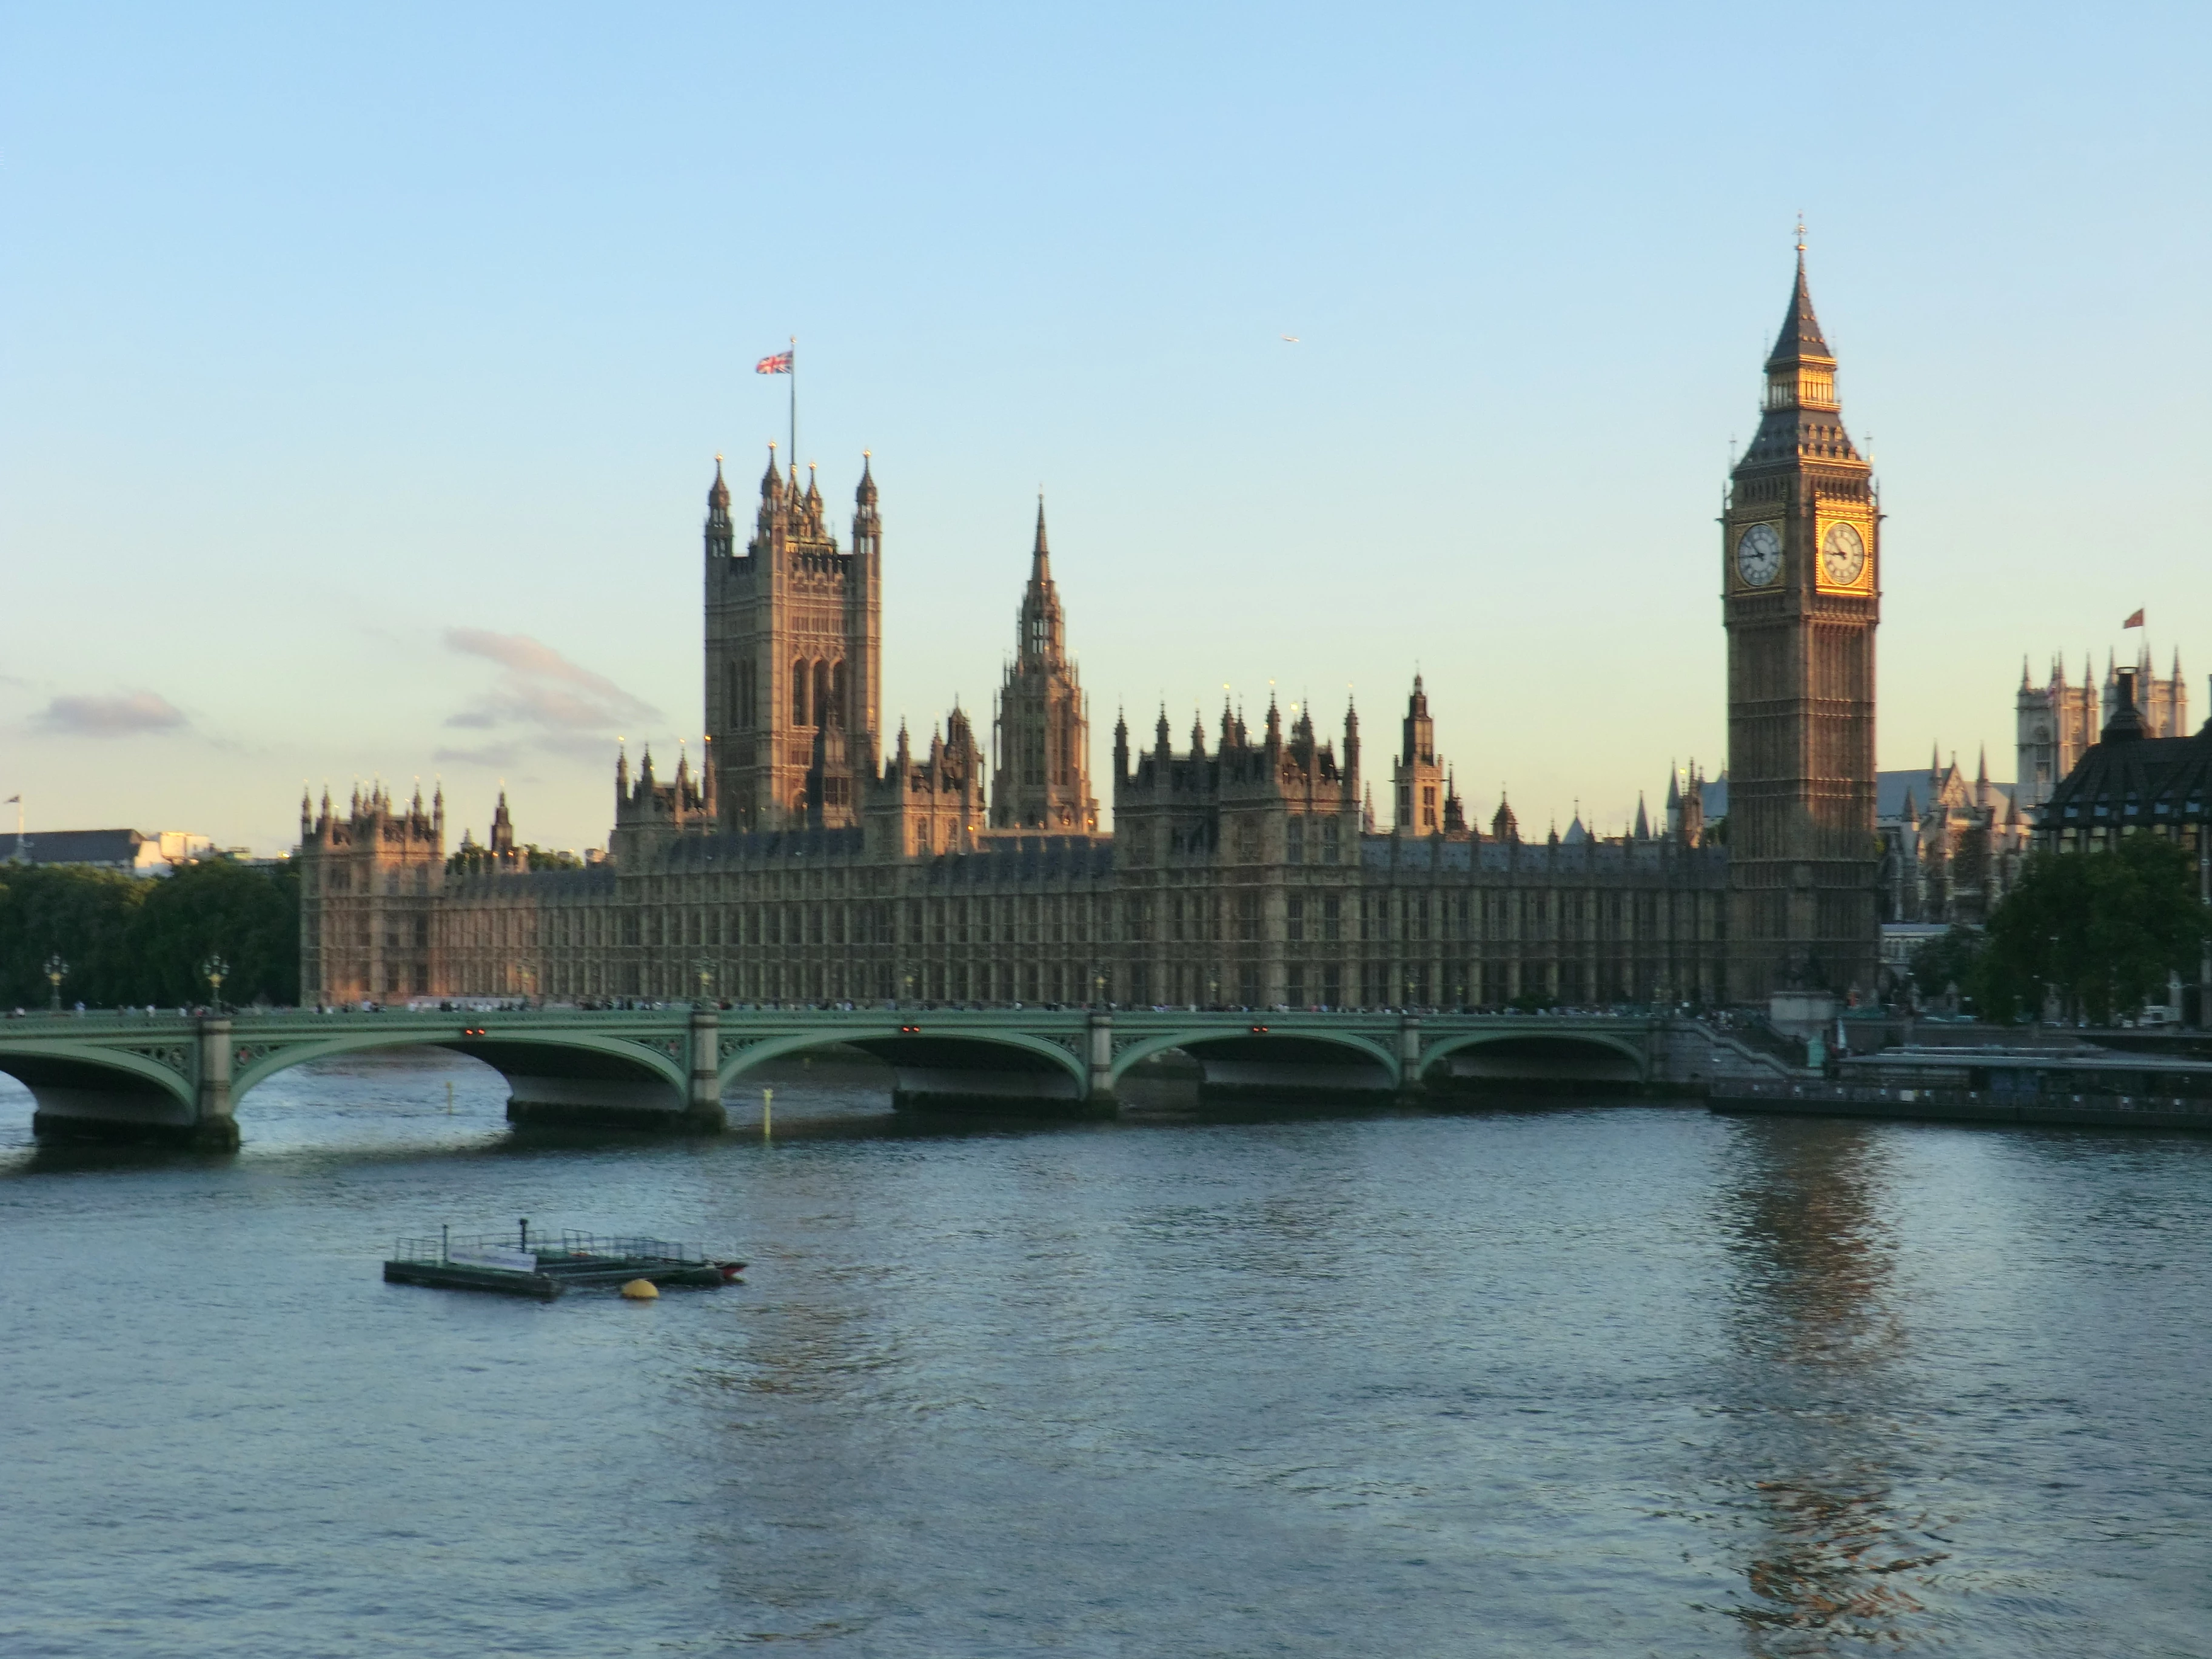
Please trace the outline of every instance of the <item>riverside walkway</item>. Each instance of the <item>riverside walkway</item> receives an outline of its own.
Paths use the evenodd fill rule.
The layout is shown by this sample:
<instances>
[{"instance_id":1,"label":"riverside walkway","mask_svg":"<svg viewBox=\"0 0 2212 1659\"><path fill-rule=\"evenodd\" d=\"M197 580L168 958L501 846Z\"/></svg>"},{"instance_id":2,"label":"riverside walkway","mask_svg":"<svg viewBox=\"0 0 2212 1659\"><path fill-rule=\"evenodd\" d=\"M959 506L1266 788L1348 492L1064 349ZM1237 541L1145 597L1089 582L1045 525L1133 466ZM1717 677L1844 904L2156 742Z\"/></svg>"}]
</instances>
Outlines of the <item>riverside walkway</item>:
<instances>
[{"instance_id":1,"label":"riverside walkway","mask_svg":"<svg viewBox=\"0 0 2212 1659\"><path fill-rule=\"evenodd\" d=\"M1511 1014L1064 1009L729 1008L677 1004L630 1010L236 1012L218 1014L46 1013L0 1019L0 1066L33 1093L37 1135L155 1139L216 1150L238 1146L236 1105L259 1082L293 1066L385 1048L432 1046L472 1056L498 1069L508 1084L513 1121L712 1133L726 1127L722 1094L757 1066L835 1044L858 1048L891 1067L900 1107L1110 1116L1129 1069L1174 1049L1189 1057L1211 1090L1405 1097L1446 1079L1577 1083L1637 1089L1667 1079L1669 1038L1688 1024L1663 1014Z\"/></svg>"}]
</instances>

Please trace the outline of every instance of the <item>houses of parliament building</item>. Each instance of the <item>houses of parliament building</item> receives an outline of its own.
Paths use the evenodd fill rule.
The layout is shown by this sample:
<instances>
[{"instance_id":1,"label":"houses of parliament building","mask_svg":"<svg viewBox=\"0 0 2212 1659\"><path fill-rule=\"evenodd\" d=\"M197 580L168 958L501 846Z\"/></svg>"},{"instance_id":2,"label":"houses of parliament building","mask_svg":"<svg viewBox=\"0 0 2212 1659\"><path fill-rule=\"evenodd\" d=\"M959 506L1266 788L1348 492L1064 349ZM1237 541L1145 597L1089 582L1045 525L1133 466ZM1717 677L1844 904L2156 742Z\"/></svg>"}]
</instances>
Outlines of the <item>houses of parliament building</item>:
<instances>
[{"instance_id":1,"label":"houses of parliament building","mask_svg":"<svg viewBox=\"0 0 2212 1659\"><path fill-rule=\"evenodd\" d=\"M1072 657L1041 502L1010 659L986 735L957 707L923 744L884 729L880 666L884 528L871 465L864 463L843 543L814 481L771 456L743 537L718 460L703 526L705 751L663 776L649 755L617 760L607 856L580 869L529 869L501 798L483 856L448 863L442 802L357 792L346 809L301 800L302 997L320 1003L483 996L579 1000L626 999L1409 1007L1753 1000L1792 987L1871 990L1877 969L1873 640L1877 618L1880 519L1868 466L1842 428L1833 360L1814 319L1800 252L1796 284L1766 373L1759 434L1732 471L1718 561L1729 669L1729 807L1724 839L1706 834L1697 776L1670 778L1664 813L1619 835L1523 836L1508 804L1474 821L1438 750L1421 678L1414 678L1382 767L1373 765L1353 708L1334 732L1271 704L1254 726L1234 707L1178 741L1163 710L1149 735L1115 724L1106 830L1090 771L1089 708ZM1387 774L1388 827L1378 821L1365 764Z\"/></svg>"}]
</instances>

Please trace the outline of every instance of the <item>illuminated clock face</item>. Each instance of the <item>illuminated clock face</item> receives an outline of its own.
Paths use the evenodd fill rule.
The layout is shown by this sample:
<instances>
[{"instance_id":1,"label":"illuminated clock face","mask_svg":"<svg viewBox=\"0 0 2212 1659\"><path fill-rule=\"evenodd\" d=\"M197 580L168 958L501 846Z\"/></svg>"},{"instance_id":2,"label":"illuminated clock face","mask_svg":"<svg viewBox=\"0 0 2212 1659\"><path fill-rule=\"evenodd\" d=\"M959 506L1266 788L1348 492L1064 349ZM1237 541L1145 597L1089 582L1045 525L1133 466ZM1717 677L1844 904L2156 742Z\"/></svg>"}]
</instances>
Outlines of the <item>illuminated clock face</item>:
<instances>
[{"instance_id":1,"label":"illuminated clock face","mask_svg":"<svg viewBox=\"0 0 2212 1659\"><path fill-rule=\"evenodd\" d=\"M1773 526L1763 523L1752 526L1741 535L1736 548L1736 568L1746 585L1760 587L1771 584L1779 574L1782 560L1782 543Z\"/></svg>"},{"instance_id":2,"label":"illuminated clock face","mask_svg":"<svg viewBox=\"0 0 2212 1659\"><path fill-rule=\"evenodd\" d=\"M1823 539L1821 556L1824 572L1831 584L1848 586L1857 582L1866 566L1865 543L1856 528L1847 523L1838 523L1830 528Z\"/></svg>"}]
</instances>

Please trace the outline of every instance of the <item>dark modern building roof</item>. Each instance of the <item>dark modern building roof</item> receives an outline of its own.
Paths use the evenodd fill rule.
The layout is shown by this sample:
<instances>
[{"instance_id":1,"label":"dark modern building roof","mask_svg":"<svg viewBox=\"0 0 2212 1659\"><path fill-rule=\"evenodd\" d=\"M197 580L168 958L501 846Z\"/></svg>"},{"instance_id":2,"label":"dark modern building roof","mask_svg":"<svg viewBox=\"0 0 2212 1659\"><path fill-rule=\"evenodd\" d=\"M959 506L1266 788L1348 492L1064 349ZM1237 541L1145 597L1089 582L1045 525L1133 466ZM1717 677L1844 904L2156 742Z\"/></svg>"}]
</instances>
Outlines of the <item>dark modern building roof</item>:
<instances>
[{"instance_id":1,"label":"dark modern building roof","mask_svg":"<svg viewBox=\"0 0 2212 1659\"><path fill-rule=\"evenodd\" d=\"M60 830L24 834L21 861L35 865L74 865L127 869L137 868L140 848L155 838L130 828L83 830ZM16 862L18 836L13 831L0 835L0 863Z\"/></svg>"},{"instance_id":2,"label":"dark modern building roof","mask_svg":"<svg viewBox=\"0 0 2212 1659\"><path fill-rule=\"evenodd\" d=\"M2212 799L2212 720L2190 738L2148 738L2141 735L2142 723L2133 702L2131 676L2122 675L2120 706L2107 722L2100 742L2087 749L2076 766L2057 787L2041 815L2040 829L2062 837L2069 831L2206 823Z\"/></svg>"}]
</instances>

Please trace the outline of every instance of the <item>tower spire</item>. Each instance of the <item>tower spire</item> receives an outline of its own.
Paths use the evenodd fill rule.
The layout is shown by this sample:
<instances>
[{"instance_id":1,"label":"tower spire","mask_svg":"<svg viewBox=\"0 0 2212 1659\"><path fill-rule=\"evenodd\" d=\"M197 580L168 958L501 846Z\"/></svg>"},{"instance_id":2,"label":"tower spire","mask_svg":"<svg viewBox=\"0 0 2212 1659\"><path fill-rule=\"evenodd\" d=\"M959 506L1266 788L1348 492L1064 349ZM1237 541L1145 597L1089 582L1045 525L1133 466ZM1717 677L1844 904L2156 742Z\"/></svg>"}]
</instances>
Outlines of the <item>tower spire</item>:
<instances>
[{"instance_id":1,"label":"tower spire","mask_svg":"<svg viewBox=\"0 0 2212 1659\"><path fill-rule=\"evenodd\" d=\"M1064 617L1051 570L1042 494L1040 490L1032 552L1032 564L1019 614L1018 650L1019 662L1025 666L1060 664L1063 657Z\"/></svg>"},{"instance_id":2,"label":"tower spire","mask_svg":"<svg viewBox=\"0 0 2212 1659\"><path fill-rule=\"evenodd\" d=\"M1832 370L1835 360L1820 327L1809 293L1802 219L1799 223L1794 288L1784 322L1766 365L1770 372L1784 366L1794 366L1810 359L1824 362Z\"/></svg>"},{"instance_id":3,"label":"tower spire","mask_svg":"<svg viewBox=\"0 0 2212 1659\"><path fill-rule=\"evenodd\" d=\"M714 476L708 495L708 514L704 526L705 551L708 556L729 557L733 554L735 534L731 513L731 495L723 474L723 455L716 453Z\"/></svg>"},{"instance_id":4,"label":"tower spire","mask_svg":"<svg viewBox=\"0 0 2212 1659\"><path fill-rule=\"evenodd\" d=\"M1091 833L1097 828L1098 807L1090 791L1087 700L1066 648L1065 615L1051 571L1042 489L1039 491L1030 569L1018 610L1016 653L1006 669L999 697L996 723L998 761L993 781L990 819L998 828L1039 828L1063 833ZM1126 726L1117 720L1115 752L1117 772L1127 769Z\"/></svg>"}]
</instances>

